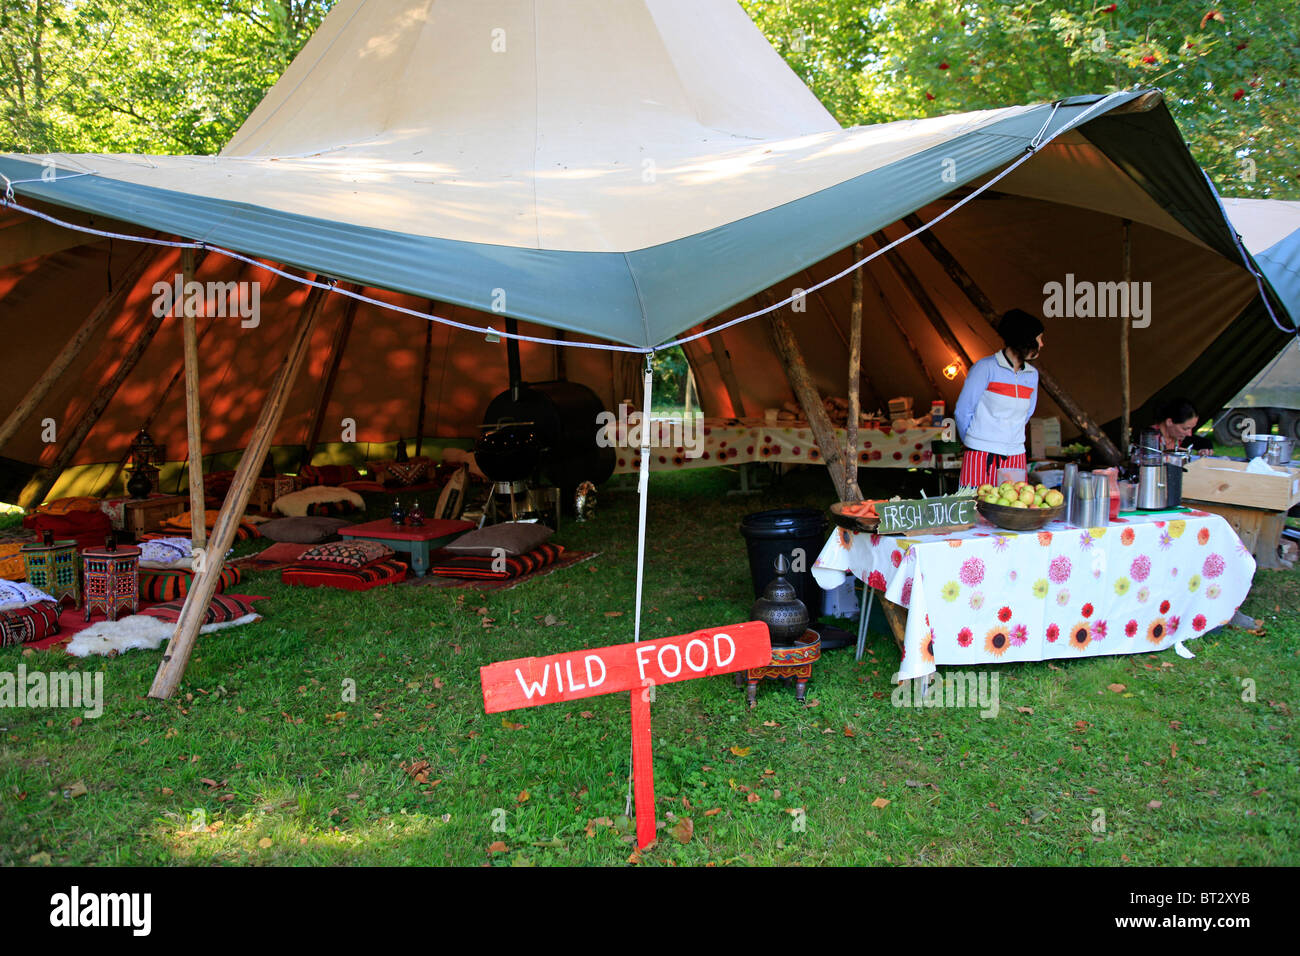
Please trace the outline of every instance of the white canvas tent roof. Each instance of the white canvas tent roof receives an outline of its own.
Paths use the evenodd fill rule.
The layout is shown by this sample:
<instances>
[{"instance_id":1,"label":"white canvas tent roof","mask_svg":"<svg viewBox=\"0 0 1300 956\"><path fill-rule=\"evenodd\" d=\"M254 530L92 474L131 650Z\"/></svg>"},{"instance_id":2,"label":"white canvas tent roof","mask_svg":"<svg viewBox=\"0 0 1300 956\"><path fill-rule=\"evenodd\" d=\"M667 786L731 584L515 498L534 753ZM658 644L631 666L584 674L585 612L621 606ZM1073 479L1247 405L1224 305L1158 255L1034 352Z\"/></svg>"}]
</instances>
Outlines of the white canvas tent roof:
<instances>
[{"instance_id":1,"label":"white canvas tent roof","mask_svg":"<svg viewBox=\"0 0 1300 956\"><path fill-rule=\"evenodd\" d=\"M916 211L926 220L1032 151L1034 156L935 230L1000 308L1035 306L1044 281L1074 275L1115 279L1120 218L1135 222L1135 278L1154 282L1163 309L1158 346L1136 353L1135 397L1139 404L1188 376L1203 378L1206 345L1250 362L1272 330L1251 308L1259 293L1207 181L1189 155L1158 93L1143 90L842 131L731 0L519 0L490 4L458 0L342 0L219 157L0 156L15 208L0 210L0 302L14 343L0 380L0 407L14 407L130 262L129 243L65 230L28 216L29 210L108 231L182 238L359 285L372 297L481 328L501 328L501 313L520 319L527 334L646 349L719 319L756 311L765 288L785 293L843 269L851 243ZM262 279L263 320L256 331L216 318L202 343L205 452L242 448L305 293L293 283L214 252L200 269L199 280ZM411 406L423 363L424 330L410 317L365 304L324 418L355 418L360 442L410 435ZM164 250L114 315L108 340L79 357L33 419L0 448L0 455L24 464L49 463L55 450L39 440L40 419L75 420L125 357L156 282L176 273L178 253ZM182 397L161 395L180 359L179 331L165 324L74 457L77 464L118 461L139 424L152 415L160 441L183 432ZM503 348L444 325L433 337L444 402L430 418L432 434L470 436L489 397L505 386ZM879 262L871 269L924 357L919 364L878 310L869 310L867 373L880 395L930 393L923 367L942 368L951 355ZM711 361L714 347L735 351L741 384L756 408L787 396L759 319L690 349L708 411L735 412ZM1048 327L1060 377L1100 419L1114 413L1115 346L1095 325ZM842 392L847 281L823 289L815 310L791 318L825 392ZM989 350L988 335L970 307L911 243L904 250L974 356ZM569 377L592 384L611 403L626 395L627 361L570 349ZM292 396L275 441L301 445L319 391L307 384ZM312 372L322 371L348 303L331 296L312 348ZM554 375L554 349L524 343L525 377Z\"/></svg>"}]
</instances>

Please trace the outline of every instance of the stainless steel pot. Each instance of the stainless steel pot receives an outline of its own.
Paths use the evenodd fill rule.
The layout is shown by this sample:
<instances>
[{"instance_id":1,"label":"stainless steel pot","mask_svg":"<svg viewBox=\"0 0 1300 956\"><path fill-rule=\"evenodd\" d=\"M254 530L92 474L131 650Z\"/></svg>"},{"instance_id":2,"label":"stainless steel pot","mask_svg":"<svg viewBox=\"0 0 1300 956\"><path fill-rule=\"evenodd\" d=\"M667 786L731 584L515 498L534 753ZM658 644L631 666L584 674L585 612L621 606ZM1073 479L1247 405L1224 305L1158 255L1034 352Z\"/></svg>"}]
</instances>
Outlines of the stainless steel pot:
<instances>
[{"instance_id":1,"label":"stainless steel pot","mask_svg":"<svg viewBox=\"0 0 1300 956\"><path fill-rule=\"evenodd\" d=\"M1142 465L1139 469L1137 504L1138 510L1161 510L1167 507L1167 473L1165 465L1162 461L1159 465Z\"/></svg>"}]
</instances>

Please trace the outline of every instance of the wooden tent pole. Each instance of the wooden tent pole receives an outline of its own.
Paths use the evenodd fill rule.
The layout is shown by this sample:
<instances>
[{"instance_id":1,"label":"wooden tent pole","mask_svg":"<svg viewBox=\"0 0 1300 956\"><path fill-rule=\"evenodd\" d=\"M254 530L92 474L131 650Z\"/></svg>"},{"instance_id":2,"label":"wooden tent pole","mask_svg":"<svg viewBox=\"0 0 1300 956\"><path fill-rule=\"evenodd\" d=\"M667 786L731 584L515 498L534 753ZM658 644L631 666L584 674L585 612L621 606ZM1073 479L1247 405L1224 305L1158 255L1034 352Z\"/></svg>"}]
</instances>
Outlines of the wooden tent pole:
<instances>
[{"instance_id":1,"label":"wooden tent pole","mask_svg":"<svg viewBox=\"0 0 1300 956\"><path fill-rule=\"evenodd\" d=\"M911 268L896 250L890 250L884 257L911 296L921 308L940 337L953 353L962 360L967 370L971 368L973 363L969 355L956 337L943 315ZM873 239L881 249L890 242L881 231L873 234Z\"/></svg>"},{"instance_id":2,"label":"wooden tent pole","mask_svg":"<svg viewBox=\"0 0 1300 956\"><path fill-rule=\"evenodd\" d=\"M1121 448L1128 449L1131 442L1131 393L1130 370L1130 322L1127 316L1122 316L1120 326L1120 352L1119 357L1121 396ZM1125 288L1131 289L1131 220L1125 218L1122 222L1122 271Z\"/></svg>"},{"instance_id":3,"label":"wooden tent pole","mask_svg":"<svg viewBox=\"0 0 1300 956\"><path fill-rule=\"evenodd\" d=\"M899 333L920 370L933 389L935 395L941 394L939 385L927 363L899 317L892 304L885 295L883 289L874 276L868 275L874 290L883 310Z\"/></svg>"},{"instance_id":4,"label":"wooden tent pole","mask_svg":"<svg viewBox=\"0 0 1300 956\"><path fill-rule=\"evenodd\" d=\"M125 299L149 266L162 259L164 253L158 253L154 247L144 247L119 278L114 289L105 294L76 332L67 342L46 370L0 426L0 448L4 447L23 426L81 353L89 342L99 339L110 319L118 313Z\"/></svg>"},{"instance_id":5,"label":"wooden tent pole","mask_svg":"<svg viewBox=\"0 0 1300 956\"><path fill-rule=\"evenodd\" d=\"M735 373L721 332L714 332L706 336L714 360L727 391L732 407L733 417L744 418L747 413L739 383Z\"/></svg>"},{"instance_id":6,"label":"wooden tent pole","mask_svg":"<svg viewBox=\"0 0 1300 956\"><path fill-rule=\"evenodd\" d=\"M768 312L768 322L773 342L784 367L790 384L809 423L822 457L841 501L860 500L860 496L853 498L845 480L846 476L843 464L843 452L835 437L834 430L819 393L809 373L796 339L781 310ZM770 289L763 294L767 305L771 306L777 299Z\"/></svg>"},{"instance_id":7,"label":"wooden tent pole","mask_svg":"<svg viewBox=\"0 0 1300 956\"><path fill-rule=\"evenodd\" d=\"M933 230L926 230L917 235L922 243L994 331L1000 315L982 289L934 234ZM1115 445L1101 430L1080 404L1073 399L1047 370L1036 364L1041 385L1072 422L1084 433L1097 451L1108 463L1117 463L1121 456ZM909 229L915 229L922 225L921 220L912 214L902 220Z\"/></svg>"},{"instance_id":8,"label":"wooden tent pole","mask_svg":"<svg viewBox=\"0 0 1300 956\"><path fill-rule=\"evenodd\" d=\"M852 299L850 311L850 338L849 355L845 463L845 486L854 501L861 500L862 496L857 480L858 468L858 436L860 417L860 395L863 301L863 268L854 270L852 285ZM863 254L862 242L854 244L854 261L862 259Z\"/></svg>"},{"instance_id":9,"label":"wooden tent pole","mask_svg":"<svg viewBox=\"0 0 1300 956\"><path fill-rule=\"evenodd\" d=\"M348 304L336 329L329 360L321 385L319 396L315 406L301 460L299 465L304 467L310 464L316 448L318 444L324 416L331 398L338 371L349 340L355 317L360 304L359 299L349 298Z\"/></svg>"},{"instance_id":10,"label":"wooden tent pole","mask_svg":"<svg viewBox=\"0 0 1300 956\"><path fill-rule=\"evenodd\" d=\"M191 583L173 634L149 692L150 698L167 699L174 693L183 675L224 564L225 554L233 544L239 525L309 347L312 334L327 293L323 288L313 287L308 296L292 342L262 409L250 443L243 454L213 529L206 557Z\"/></svg>"},{"instance_id":11,"label":"wooden tent pole","mask_svg":"<svg viewBox=\"0 0 1300 956\"><path fill-rule=\"evenodd\" d=\"M426 416L427 394L433 348L433 321L426 321L424 354L423 358L416 427L415 457L419 457L422 452L422 446ZM430 313L437 312L438 304L430 299L429 304Z\"/></svg>"},{"instance_id":12,"label":"wooden tent pole","mask_svg":"<svg viewBox=\"0 0 1300 956\"><path fill-rule=\"evenodd\" d=\"M199 549L206 545L206 530L200 413L196 315L187 298L181 309L183 316L183 360L185 372L185 386L189 488L191 521L191 537L194 548ZM186 247L182 252L183 289L193 279L196 269L194 250Z\"/></svg>"}]
</instances>

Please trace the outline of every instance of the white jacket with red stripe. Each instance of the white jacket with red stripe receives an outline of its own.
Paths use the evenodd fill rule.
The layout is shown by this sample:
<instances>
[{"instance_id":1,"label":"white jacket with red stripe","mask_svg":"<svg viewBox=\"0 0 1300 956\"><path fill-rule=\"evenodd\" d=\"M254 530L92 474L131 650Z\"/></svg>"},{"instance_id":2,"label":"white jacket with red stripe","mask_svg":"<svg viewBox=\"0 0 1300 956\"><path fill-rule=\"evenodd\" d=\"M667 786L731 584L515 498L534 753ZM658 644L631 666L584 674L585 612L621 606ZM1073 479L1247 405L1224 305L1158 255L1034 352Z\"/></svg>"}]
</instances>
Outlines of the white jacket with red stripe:
<instances>
[{"instance_id":1,"label":"white jacket with red stripe","mask_svg":"<svg viewBox=\"0 0 1300 956\"><path fill-rule=\"evenodd\" d=\"M954 417L960 439L967 448L1002 455L1017 455L1025 452L1025 428L1036 407L1038 387L1038 371L1026 362L1019 372L1013 368L1000 349L998 352L976 362L968 375L955 409Z\"/></svg>"}]
</instances>

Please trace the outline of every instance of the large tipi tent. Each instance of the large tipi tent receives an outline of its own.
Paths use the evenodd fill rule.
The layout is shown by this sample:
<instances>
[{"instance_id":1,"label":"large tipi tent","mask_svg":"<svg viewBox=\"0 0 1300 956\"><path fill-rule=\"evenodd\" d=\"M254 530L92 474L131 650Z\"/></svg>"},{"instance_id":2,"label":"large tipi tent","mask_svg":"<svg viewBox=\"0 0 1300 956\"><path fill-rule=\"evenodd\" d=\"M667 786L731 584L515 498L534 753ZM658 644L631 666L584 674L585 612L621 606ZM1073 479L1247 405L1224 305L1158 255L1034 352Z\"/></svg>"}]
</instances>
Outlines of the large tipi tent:
<instances>
[{"instance_id":1,"label":"large tipi tent","mask_svg":"<svg viewBox=\"0 0 1300 956\"><path fill-rule=\"evenodd\" d=\"M52 461L91 467L77 491L106 479L143 422L175 453L185 444L179 322L166 320L146 342L154 285L179 271L178 248L133 244L123 234L205 243L199 281L260 280L260 324L245 329L237 318L199 320L204 450L208 454L246 447L272 378L288 347L308 289L247 259L280 264L292 274L341 280L371 299L468 325L470 331L330 294L312 331L307 363L271 439L277 447L329 441L344 418L355 422L357 442L386 442L408 434L472 437L486 401L506 384L504 347L477 331L518 318L520 332L544 340L622 345L621 353L523 342L524 377L581 380L611 403L632 393L641 350L764 307L849 267L851 243L880 229L896 239L908 213L930 221L1017 165L933 231L998 309L1039 304L1045 280L1119 278L1122 219L1132 220L1132 279L1153 283L1152 326L1133 334L1134 405L1174 388L1234 390L1283 340L1261 307L1260 284L1156 91L1137 91L863 128L840 129L732 0L513 0L342 0L219 157L0 155L8 208L0 208L0 301L6 338L0 407L25 412L0 433L0 453L20 476ZM915 241L899 248L952 327L947 338L934 329L882 260L872 263L868 288L881 290L920 358L868 297L865 398L932 394L931 378L960 350L977 359L993 345L983 318ZM760 318L688 344L707 413L752 413L791 396ZM1050 321L1044 368L1101 421L1118 413L1116 321ZM849 283L841 279L810 295L790 317L816 382L827 394L843 392ZM46 441L46 421L81 425L78 446ZM88 346L57 364L91 317L100 322ZM321 390L347 322L353 323L328 396ZM951 403L961 378L936 383ZM426 415L415 407L427 374Z\"/></svg>"}]
</instances>

